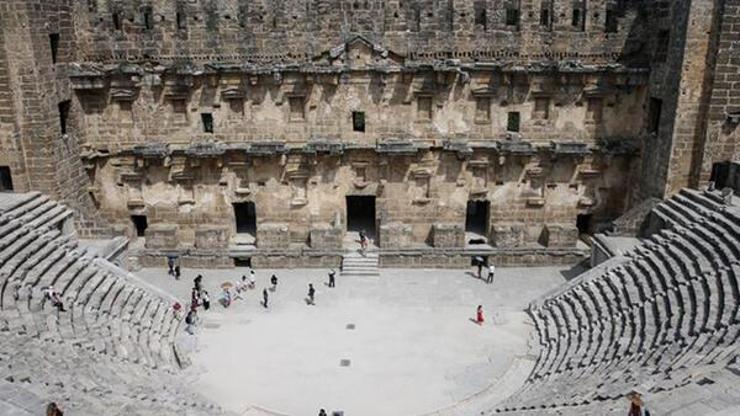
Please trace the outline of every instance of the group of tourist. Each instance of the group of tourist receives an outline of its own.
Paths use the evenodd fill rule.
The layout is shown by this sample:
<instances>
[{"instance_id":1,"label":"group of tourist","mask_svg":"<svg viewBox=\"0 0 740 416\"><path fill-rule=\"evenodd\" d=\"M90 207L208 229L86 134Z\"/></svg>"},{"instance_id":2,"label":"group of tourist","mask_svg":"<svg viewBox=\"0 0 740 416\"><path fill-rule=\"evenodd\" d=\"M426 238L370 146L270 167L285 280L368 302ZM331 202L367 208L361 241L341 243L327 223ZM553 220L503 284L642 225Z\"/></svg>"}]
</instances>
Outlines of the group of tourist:
<instances>
[{"instance_id":1,"label":"group of tourist","mask_svg":"<svg viewBox=\"0 0 740 416\"><path fill-rule=\"evenodd\" d=\"M207 291L203 288L202 284L203 276L199 273L194 279L193 283L194 283L191 293L191 297L190 306L185 320L186 324L186 330L190 335L194 334L194 328L198 321L198 308L202 307L205 310L210 309L210 297Z\"/></svg>"},{"instance_id":2,"label":"group of tourist","mask_svg":"<svg viewBox=\"0 0 740 416\"><path fill-rule=\"evenodd\" d=\"M210 298L208 293L202 286L203 275L199 274L194 278L190 304L185 320L186 322L186 332L192 335L194 334L194 328L197 324L198 320L198 309L202 307L205 310L210 309ZM234 282L224 282L222 285L222 294L220 302L224 308L228 308L234 300L243 299L246 292L256 288L256 274L253 268L248 274L242 275L240 279ZM278 278L276 274L272 274L269 281L271 286L262 289L262 298L261 305L265 308L269 308L270 293L277 290L278 282ZM306 301L307 305L315 305L315 301L316 291L312 283L309 283ZM336 287L336 270L330 269L328 276L328 281L327 286L331 288ZM178 278L180 273L179 264L174 263L170 268L171 274ZM182 307L175 303L175 309L178 310Z\"/></svg>"}]
</instances>

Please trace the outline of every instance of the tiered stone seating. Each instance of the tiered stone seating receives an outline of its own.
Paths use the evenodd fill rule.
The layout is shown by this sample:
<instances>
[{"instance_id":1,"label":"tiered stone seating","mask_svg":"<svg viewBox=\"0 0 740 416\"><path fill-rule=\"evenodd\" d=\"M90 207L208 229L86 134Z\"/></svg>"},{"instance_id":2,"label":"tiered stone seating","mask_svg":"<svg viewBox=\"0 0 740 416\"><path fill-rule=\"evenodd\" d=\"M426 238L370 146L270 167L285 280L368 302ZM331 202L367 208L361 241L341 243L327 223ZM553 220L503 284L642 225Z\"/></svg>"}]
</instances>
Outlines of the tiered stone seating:
<instances>
[{"instance_id":1,"label":"tiered stone seating","mask_svg":"<svg viewBox=\"0 0 740 416\"><path fill-rule=\"evenodd\" d=\"M179 365L174 343L181 319L171 307L175 299L154 289L107 261L79 247L75 234L65 234L64 222L69 220L73 213L65 207L37 193L22 194L4 194L0 201L0 377L4 381L0 389L48 401L57 401L73 414L181 414L185 408L188 414L201 415L220 414L221 410L191 392L178 379ZM13 400L0 397L0 409L7 408L18 414L40 414L44 409L13 404ZM60 293L67 312L58 312L43 295L50 284Z\"/></svg>"},{"instance_id":2,"label":"tiered stone seating","mask_svg":"<svg viewBox=\"0 0 740 416\"><path fill-rule=\"evenodd\" d=\"M620 399L635 388L655 393L674 390L691 383L697 375L724 367L738 355L738 337L740 325L738 281L740 274L740 207L722 205L718 197L708 192L684 191L656 206L651 213L661 230L623 256L614 258L579 277L562 289L532 303L529 309L540 339L538 361L524 386L514 395L499 405L495 412L551 414L590 414L593 403Z\"/></svg>"},{"instance_id":3,"label":"tiered stone seating","mask_svg":"<svg viewBox=\"0 0 740 416\"><path fill-rule=\"evenodd\" d=\"M13 388L14 394L7 398L0 396L0 409L14 405L32 414L43 414L44 405L52 400L58 402L68 414L83 415L167 415L184 414L202 416L223 414L219 408L186 388L179 375L143 366L110 359L107 355L82 351L68 343L36 338L9 337L0 339L0 372L3 378L0 382L0 394L6 389ZM22 400L12 400L12 396L19 396Z\"/></svg>"}]
</instances>

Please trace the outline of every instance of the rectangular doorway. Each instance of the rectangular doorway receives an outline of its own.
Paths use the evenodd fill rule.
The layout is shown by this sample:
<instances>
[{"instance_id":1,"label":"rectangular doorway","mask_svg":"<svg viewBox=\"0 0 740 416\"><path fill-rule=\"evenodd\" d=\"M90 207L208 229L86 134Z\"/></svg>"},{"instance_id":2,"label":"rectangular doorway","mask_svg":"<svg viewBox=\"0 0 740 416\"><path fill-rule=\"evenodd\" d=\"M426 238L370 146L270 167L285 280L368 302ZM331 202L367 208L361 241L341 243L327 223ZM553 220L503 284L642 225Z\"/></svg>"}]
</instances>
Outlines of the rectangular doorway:
<instances>
[{"instance_id":1,"label":"rectangular doorway","mask_svg":"<svg viewBox=\"0 0 740 416\"><path fill-rule=\"evenodd\" d=\"M720 162L713 164L711 173L710 180L715 183L715 189L721 189L726 187L729 182L731 167L731 162Z\"/></svg>"},{"instance_id":2,"label":"rectangular doorway","mask_svg":"<svg viewBox=\"0 0 740 416\"><path fill-rule=\"evenodd\" d=\"M0 166L0 192L6 192L13 191L13 185L11 173L9 166Z\"/></svg>"},{"instance_id":3,"label":"rectangular doorway","mask_svg":"<svg viewBox=\"0 0 740 416\"><path fill-rule=\"evenodd\" d=\"M578 214L577 217L576 224L578 231L580 235L592 235L592 214Z\"/></svg>"},{"instance_id":4,"label":"rectangular doorway","mask_svg":"<svg viewBox=\"0 0 740 416\"><path fill-rule=\"evenodd\" d=\"M490 209L490 202L485 200L470 200L467 204L465 229L466 233L466 242L469 244L486 244L488 236L489 215Z\"/></svg>"},{"instance_id":5,"label":"rectangular doorway","mask_svg":"<svg viewBox=\"0 0 740 416\"><path fill-rule=\"evenodd\" d=\"M256 211L254 202L244 202L232 204L234 211L236 226L236 230L237 234L246 234L255 235L256 231Z\"/></svg>"},{"instance_id":6,"label":"rectangular doorway","mask_svg":"<svg viewBox=\"0 0 740 416\"><path fill-rule=\"evenodd\" d=\"M346 196L347 227L347 231L359 232L363 231L371 238L375 239L376 209L374 196Z\"/></svg>"},{"instance_id":7,"label":"rectangular doorway","mask_svg":"<svg viewBox=\"0 0 740 416\"><path fill-rule=\"evenodd\" d=\"M131 218L133 224L135 228L137 238L138 237L145 237L145 233L148 226L147 216L143 215L132 215Z\"/></svg>"}]
</instances>

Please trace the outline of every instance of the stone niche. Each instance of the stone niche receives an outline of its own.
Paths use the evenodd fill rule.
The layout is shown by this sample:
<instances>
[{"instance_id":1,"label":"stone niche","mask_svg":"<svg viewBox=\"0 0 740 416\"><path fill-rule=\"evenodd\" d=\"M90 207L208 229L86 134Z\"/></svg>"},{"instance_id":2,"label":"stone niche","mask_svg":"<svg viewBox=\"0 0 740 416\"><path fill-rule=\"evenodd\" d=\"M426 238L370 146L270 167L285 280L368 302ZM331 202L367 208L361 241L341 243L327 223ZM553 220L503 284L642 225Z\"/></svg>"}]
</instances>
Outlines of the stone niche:
<instances>
[{"instance_id":1,"label":"stone niche","mask_svg":"<svg viewBox=\"0 0 740 416\"><path fill-rule=\"evenodd\" d=\"M340 250L342 247L342 240L343 234L341 228L330 224L313 224L309 232L310 244L311 248L323 250Z\"/></svg>"},{"instance_id":2,"label":"stone niche","mask_svg":"<svg viewBox=\"0 0 740 416\"><path fill-rule=\"evenodd\" d=\"M223 226L211 226L205 225L198 227L195 231L195 248L202 250L220 250L228 248L229 238L229 231L227 227Z\"/></svg>"},{"instance_id":3,"label":"stone niche","mask_svg":"<svg viewBox=\"0 0 740 416\"><path fill-rule=\"evenodd\" d=\"M436 248L462 248L465 244L465 232L463 226L456 224L435 223L432 227L432 233L431 238L432 246Z\"/></svg>"},{"instance_id":4,"label":"stone niche","mask_svg":"<svg viewBox=\"0 0 740 416\"><path fill-rule=\"evenodd\" d=\"M546 224L543 229L540 241L542 244L549 248L571 248L576 246L579 234L577 227L571 224Z\"/></svg>"},{"instance_id":5,"label":"stone niche","mask_svg":"<svg viewBox=\"0 0 740 416\"><path fill-rule=\"evenodd\" d=\"M290 242L290 238L289 225L286 223L262 223L257 226L257 232L256 240L257 246L261 249L287 249Z\"/></svg>"},{"instance_id":6,"label":"stone niche","mask_svg":"<svg viewBox=\"0 0 740 416\"><path fill-rule=\"evenodd\" d=\"M147 249L166 250L170 250L177 249L178 245L178 236L177 238L178 226L175 224L152 224L145 230L145 246Z\"/></svg>"},{"instance_id":7,"label":"stone niche","mask_svg":"<svg viewBox=\"0 0 740 416\"><path fill-rule=\"evenodd\" d=\"M498 223L493 225L491 232L491 244L496 247L503 248L512 248L522 246L524 245L526 236L526 227L524 223L514 222L512 223Z\"/></svg>"},{"instance_id":8,"label":"stone niche","mask_svg":"<svg viewBox=\"0 0 740 416\"><path fill-rule=\"evenodd\" d=\"M412 226L398 222L393 222L391 223L383 224L380 226L379 239L380 246L385 249L396 249L408 247L412 240Z\"/></svg>"}]
</instances>

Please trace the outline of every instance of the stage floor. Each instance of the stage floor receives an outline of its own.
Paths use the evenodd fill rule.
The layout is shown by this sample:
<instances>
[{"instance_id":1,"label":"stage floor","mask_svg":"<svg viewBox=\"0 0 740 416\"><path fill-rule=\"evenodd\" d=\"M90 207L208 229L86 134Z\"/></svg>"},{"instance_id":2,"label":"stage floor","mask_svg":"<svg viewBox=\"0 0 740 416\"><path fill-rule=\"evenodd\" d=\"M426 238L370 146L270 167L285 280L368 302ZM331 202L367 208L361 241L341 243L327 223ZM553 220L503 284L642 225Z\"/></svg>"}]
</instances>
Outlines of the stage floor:
<instances>
[{"instance_id":1,"label":"stage floor","mask_svg":"<svg viewBox=\"0 0 740 416\"><path fill-rule=\"evenodd\" d=\"M138 275L188 301L193 277L199 273L204 274L204 285L212 297L212 309L200 313L202 321L194 336L182 334L180 342L188 348L193 365L185 372L194 387L226 408L243 415L316 415L321 407L331 415L333 411L343 411L345 416L382 415L464 414L486 408L513 392L525 379L536 358L527 356L529 338L534 328L524 310L529 301L564 282L568 267L499 268L492 286L474 277L474 270L382 269L380 277L337 277L337 288L327 287L327 269L257 270L257 287L225 309L218 302L222 282L238 278L249 269L215 270L185 270L181 280L176 282L161 269L143 269ZM262 289L269 286L269 278L274 271L279 279L277 290L270 293L269 308L261 306ZM486 322L481 327L473 321L477 305L483 305ZM316 305L307 305L308 282L316 288Z\"/></svg>"}]
</instances>

